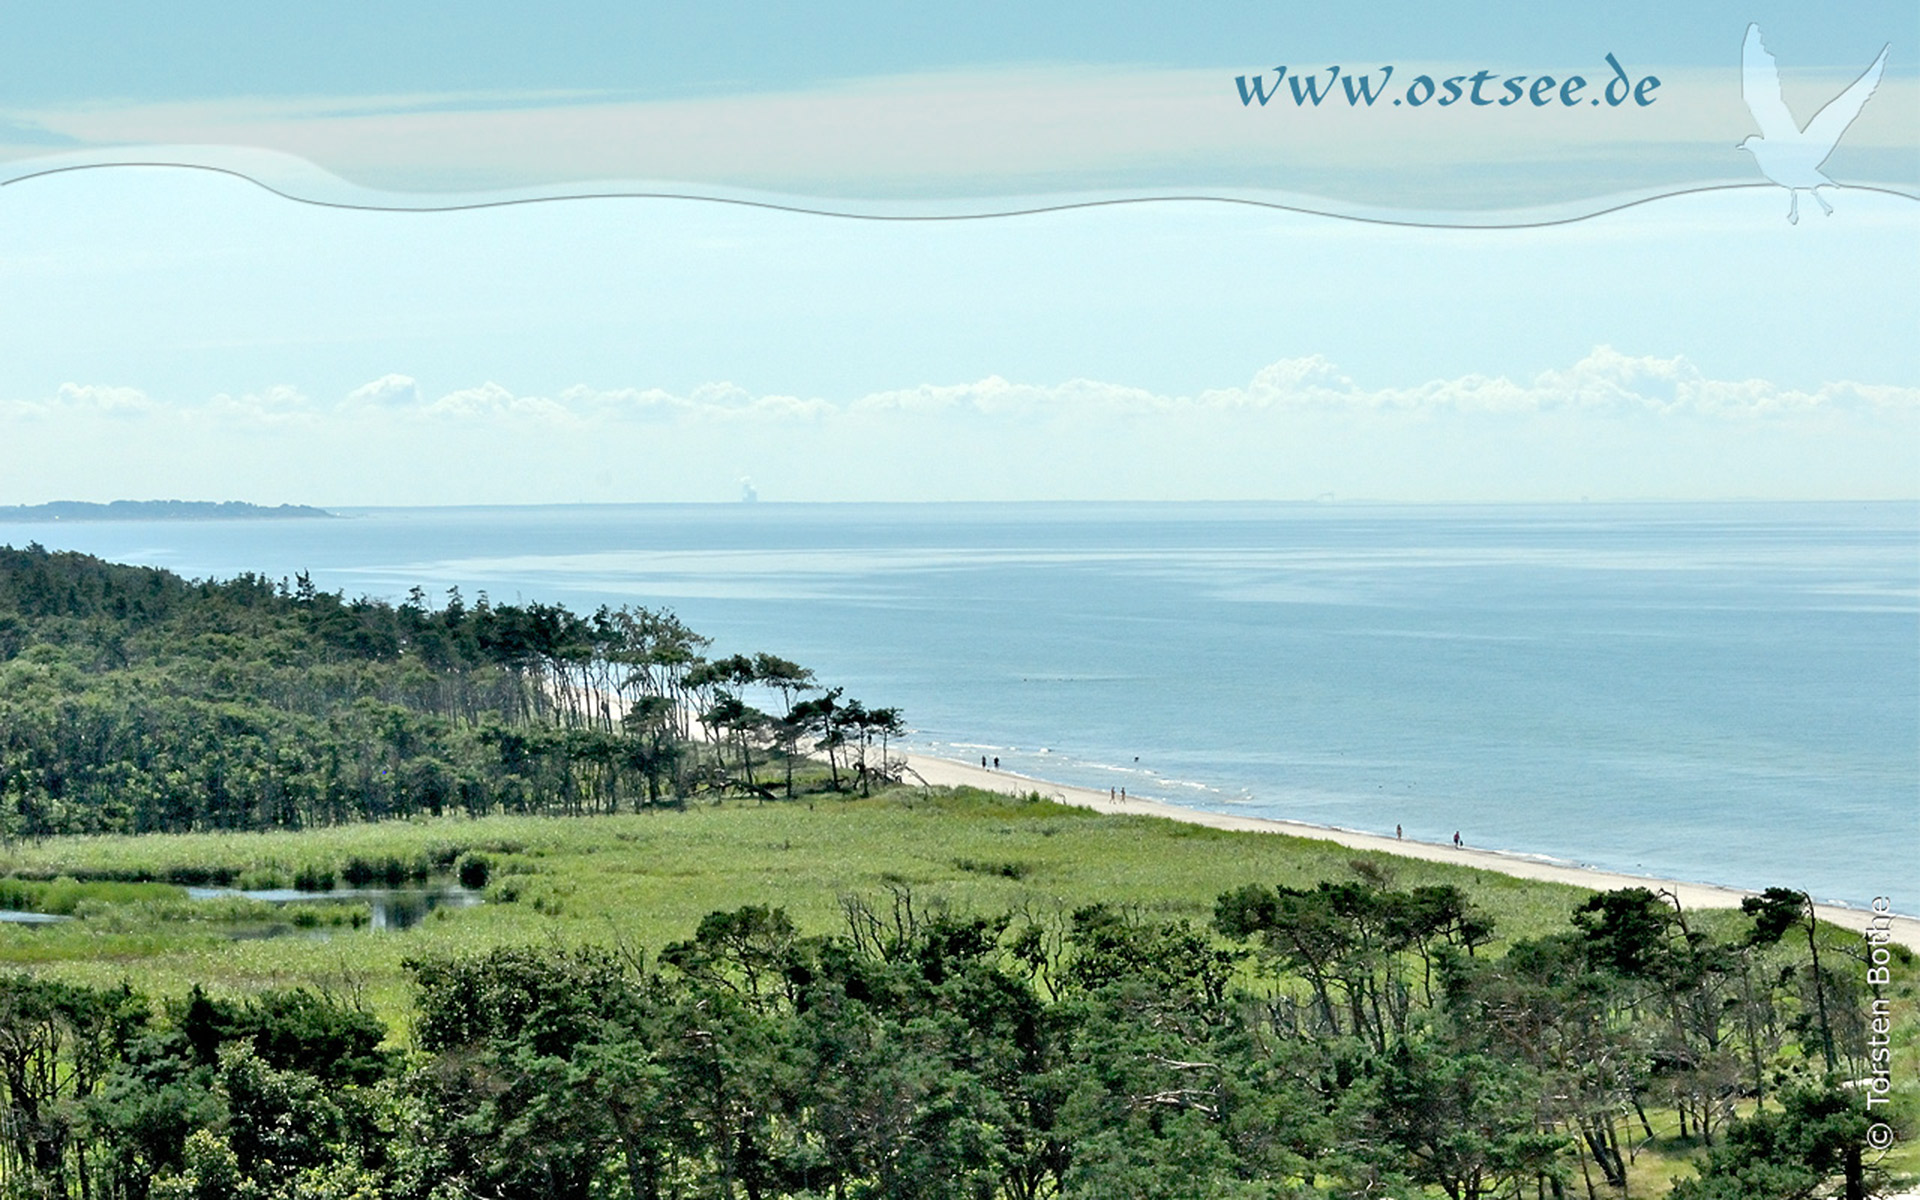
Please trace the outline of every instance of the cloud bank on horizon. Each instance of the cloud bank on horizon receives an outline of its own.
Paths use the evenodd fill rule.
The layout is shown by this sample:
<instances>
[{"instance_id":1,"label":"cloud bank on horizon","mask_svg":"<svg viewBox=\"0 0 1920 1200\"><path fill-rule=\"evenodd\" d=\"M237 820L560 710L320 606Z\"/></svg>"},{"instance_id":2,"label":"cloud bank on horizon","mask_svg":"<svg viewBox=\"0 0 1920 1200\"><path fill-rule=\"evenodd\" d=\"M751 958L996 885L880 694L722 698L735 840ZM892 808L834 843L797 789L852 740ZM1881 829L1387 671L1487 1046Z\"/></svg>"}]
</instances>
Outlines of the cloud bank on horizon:
<instances>
[{"instance_id":1,"label":"cloud bank on horizon","mask_svg":"<svg viewBox=\"0 0 1920 1200\"><path fill-rule=\"evenodd\" d=\"M1920 475L1920 387L1835 381L1808 390L1706 376L1685 358L1632 355L1601 345L1576 363L1525 379L1471 375L1394 387L1364 388L1320 356L1274 362L1242 384L1178 395L1088 378L1041 385L997 379L886 390L841 400L752 392L723 382L688 390L567 388L550 395L524 395L490 382L434 395L409 376L391 373L329 400L284 387L187 403L162 402L134 388L70 383L43 397L0 402L0 502L212 494L345 505L729 500L749 475L767 500L1292 500L1322 497L1416 501L1771 498L1913 498Z\"/></svg>"}]
</instances>

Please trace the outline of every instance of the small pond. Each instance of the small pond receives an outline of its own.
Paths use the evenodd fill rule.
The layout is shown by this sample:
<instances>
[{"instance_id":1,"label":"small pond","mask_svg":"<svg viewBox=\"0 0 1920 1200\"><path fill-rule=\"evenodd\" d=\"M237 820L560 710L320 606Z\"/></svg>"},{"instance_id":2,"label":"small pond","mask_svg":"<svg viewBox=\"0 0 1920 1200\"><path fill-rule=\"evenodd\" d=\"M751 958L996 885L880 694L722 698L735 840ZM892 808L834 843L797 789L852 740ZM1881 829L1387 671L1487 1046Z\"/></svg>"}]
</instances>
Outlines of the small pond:
<instances>
[{"instance_id":1,"label":"small pond","mask_svg":"<svg viewBox=\"0 0 1920 1200\"><path fill-rule=\"evenodd\" d=\"M290 889L247 890L217 887L187 887L185 891L190 900L238 898L274 905L301 904L365 904L369 913L368 926L374 930L397 931L413 928L437 909L455 909L472 907L482 903L483 892L450 884L408 888L341 888L325 891ZM71 916L19 910L0 910L0 925L36 927L74 920ZM250 936L277 936L286 931L277 927L263 934L257 933Z\"/></svg>"},{"instance_id":2,"label":"small pond","mask_svg":"<svg viewBox=\"0 0 1920 1200\"><path fill-rule=\"evenodd\" d=\"M33 926L68 921L73 919L69 916L12 910L0 910L0 923Z\"/></svg>"},{"instance_id":3,"label":"small pond","mask_svg":"<svg viewBox=\"0 0 1920 1200\"><path fill-rule=\"evenodd\" d=\"M188 887L187 892L191 899L241 898L271 904L314 903L365 903L370 911L370 927L376 930L398 931L413 928L437 908L455 909L473 907L483 902L481 891L450 885L420 888L339 888L327 891L288 889L245 890L214 887Z\"/></svg>"}]
</instances>

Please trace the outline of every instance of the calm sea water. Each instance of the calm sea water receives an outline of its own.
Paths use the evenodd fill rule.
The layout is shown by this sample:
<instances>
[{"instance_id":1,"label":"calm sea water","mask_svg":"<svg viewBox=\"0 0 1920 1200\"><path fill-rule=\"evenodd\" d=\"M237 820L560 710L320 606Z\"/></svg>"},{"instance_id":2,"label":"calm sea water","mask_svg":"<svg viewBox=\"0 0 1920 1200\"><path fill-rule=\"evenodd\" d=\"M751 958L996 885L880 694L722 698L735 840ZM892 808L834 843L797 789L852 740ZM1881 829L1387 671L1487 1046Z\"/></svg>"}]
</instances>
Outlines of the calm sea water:
<instances>
[{"instance_id":1,"label":"calm sea water","mask_svg":"<svg viewBox=\"0 0 1920 1200\"><path fill-rule=\"evenodd\" d=\"M770 650L800 661L864 702L904 707L919 748L962 758L997 755L1008 769L1185 805L1447 840L1641 873L1754 887L1781 883L1854 905L1887 894L1901 911L1920 912L1920 513L1916 504L1411 507L1328 505L764 505L355 510L349 520L0 526L0 543L37 541L199 576L310 571L319 586L398 599L413 584L509 599L670 606L724 652Z\"/></svg>"}]
</instances>

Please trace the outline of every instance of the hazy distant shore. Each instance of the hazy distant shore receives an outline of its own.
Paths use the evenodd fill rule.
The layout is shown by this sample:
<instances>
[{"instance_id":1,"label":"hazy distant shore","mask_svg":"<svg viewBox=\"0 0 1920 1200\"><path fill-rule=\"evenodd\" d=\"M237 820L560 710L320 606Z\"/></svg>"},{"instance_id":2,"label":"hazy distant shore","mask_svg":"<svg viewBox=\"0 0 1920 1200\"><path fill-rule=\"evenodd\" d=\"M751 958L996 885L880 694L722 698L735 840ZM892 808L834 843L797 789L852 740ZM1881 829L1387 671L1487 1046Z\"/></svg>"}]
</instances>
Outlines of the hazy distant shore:
<instances>
[{"instance_id":1,"label":"hazy distant shore","mask_svg":"<svg viewBox=\"0 0 1920 1200\"><path fill-rule=\"evenodd\" d=\"M109 503L59 501L27 506L0 506L0 522L153 521L198 520L268 520L332 518L336 515L321 508L289 504L266 506L237 501L224 502L165 500L143 501L118 500Z\"/></svg>"},{"instance_id":2,"label":"hazy distant shore","mask_svg":"<svg viewBox=\"0 0 1920 1200\"><path fill-rule=\"evenodd\" d=\"M1598 890L1643 887L1671 892L1685 908L1734 908L1754 892L1724 886L1633 875L1536 859L1504 852L1390 837L1288 820L1234 815L1189 808L1137 797L1119 800L1095 789L1058 783L1009 771L983 768L971 763L920 754L906 754L907 764L927 783L934 786L968 786L1011 794L1035 792L1064 803L1108 813L1158 817L1226 830L1283 834L1326 841L1354 848L1488 870L1530 880L1549 881ZM1874 914L1864 909L1819 903L1815 908L1821 920L1856 931L1864 930ZM1891 938L1911 948L1920 949L1920 917L1894 916Z\"/></svg>"}]
</instances>

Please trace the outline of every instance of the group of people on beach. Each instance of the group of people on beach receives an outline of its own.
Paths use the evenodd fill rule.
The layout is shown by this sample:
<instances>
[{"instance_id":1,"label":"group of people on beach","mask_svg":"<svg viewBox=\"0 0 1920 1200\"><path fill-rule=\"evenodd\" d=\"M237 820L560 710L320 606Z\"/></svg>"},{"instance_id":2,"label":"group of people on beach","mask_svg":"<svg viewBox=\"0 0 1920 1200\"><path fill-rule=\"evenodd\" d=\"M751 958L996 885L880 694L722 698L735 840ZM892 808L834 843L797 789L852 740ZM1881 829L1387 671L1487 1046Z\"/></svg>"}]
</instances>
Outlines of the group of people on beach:
<instances>
[{"instance_id":1,"label":"group of people on beach","mask_svg":"<svg viewBox=\"0 0 1920 1200\"><path fill-rule=\"evenodd\" d=\"M1455 848L1465 848L1460 831L1455 831L1452 837L1452 841ZM1403 826L1397 823L1395 831L1396 840L1404 840L1404 833Z\"/></svg>"},{"instance_id":2,"label":"group of people on beach","mask_svg":"<svg viewBox=\"0 0 1920 1200\"><path fill-rule=\"evenodd\" d=\"M1000 759L996 756L991 757L983 755L980 760L981 769L1000 770ZM1125 788L1110 787L1109 792L1110 802L1125 802L1127 798ZM1457 829L1451 838L1455 848L1465 848L1461 834ZM1404 840L1404 827L1396 822L1395 833L1396 840ZM1136 755L1135 762L1139 761Z\"/></svg>"},{"instance_id":3,"label":"group of people on beach","mask_svg":"<svg viewBox=\"0 0 1920 1200\"><path fill-rule=\"evenodd\" d=\"M980 760L981 769L1000 770L1000 759L996 756L991 757L983 755ZM1127 797L1125 788L1110 788L1110 800L1118 802L1125 802ZM1136 756L1135 761L1139 761Z\"/></svg>"}]
</instances>

